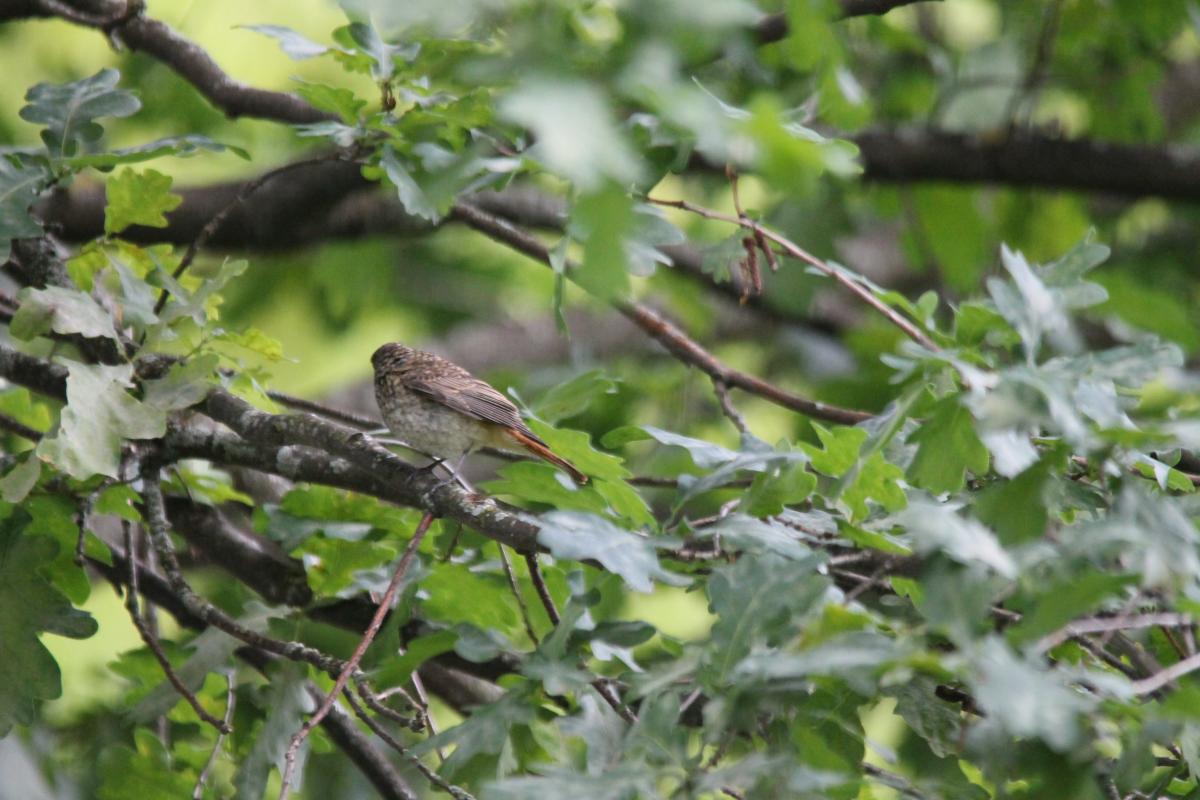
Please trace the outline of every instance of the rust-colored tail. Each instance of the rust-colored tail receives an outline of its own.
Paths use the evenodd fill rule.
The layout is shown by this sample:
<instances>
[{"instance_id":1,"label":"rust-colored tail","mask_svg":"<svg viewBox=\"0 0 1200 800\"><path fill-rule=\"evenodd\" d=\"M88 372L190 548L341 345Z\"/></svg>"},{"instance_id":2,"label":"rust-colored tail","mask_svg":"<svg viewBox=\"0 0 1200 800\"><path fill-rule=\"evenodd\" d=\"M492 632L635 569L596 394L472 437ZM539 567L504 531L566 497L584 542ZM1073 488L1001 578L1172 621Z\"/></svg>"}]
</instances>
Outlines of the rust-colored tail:
<instances>
[{"instance_id":1,"label":"rust-colored tail","mask_svg":"<svg viewBox=\"0 0 1200 800\"><path fill-rule=\"evenodd\" d=\"M576 483L582 485L589 482L589 477L576 468L573 464L551 451L547 445L531 433L521 431L511 427L507 432L515 441L527 450L567 472Z\"/></svg>"}]
</instances>

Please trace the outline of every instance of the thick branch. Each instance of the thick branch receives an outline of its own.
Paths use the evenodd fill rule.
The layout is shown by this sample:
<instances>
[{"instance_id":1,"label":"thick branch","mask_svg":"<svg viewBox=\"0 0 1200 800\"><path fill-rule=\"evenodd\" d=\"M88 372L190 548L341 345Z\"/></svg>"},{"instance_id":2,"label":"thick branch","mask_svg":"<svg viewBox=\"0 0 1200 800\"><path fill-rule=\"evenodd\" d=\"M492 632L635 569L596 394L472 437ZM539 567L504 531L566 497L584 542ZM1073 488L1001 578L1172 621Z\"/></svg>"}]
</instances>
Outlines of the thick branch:
<instances>
[{"instance_id":1,"label":"thick branch","mask_svg":"<svg viewBox=\"0 0 1200 800\"><path fill-rule=\"evenodd\" d=\"M1200 149L1177 145L1126 145L1086 139L1066 140L1020 130L993 137L911 127L867 130L850 138L860 147L865 181L917 183L926 182L981 183L1046 189L1095 192L1127 197L1159 196L1200 203ZM289 250L319 241L427 233L429 224L406 214L394 194L382 192L361 176L358 165L346 162L318 163L276 178L255 193L253 202L232 212L209 243L218 249ZM248 182L241 181L179 190L183 200L163 228L130 227L122 236L138 243L192 243L212 217L233 202ZM103 234L105 196L103 186L78 184L71 189L56 192L37 206L37 211L66 242L84 242ZM530 227L561 228L563 207L525 189L476 196L470 201L487 212ZM699 160L692 166L702 169L725 169Z\"/></svg>"},{"instance_id":2,"label":"thick branch","mask_svg":"<svg viewBox=\"0 0 1200 800\"><path fill-rule=\"evenodd\" d=\"M451 482L442 481L430 471L415 468L359 431L307 414L275 415L260 411L242 400L220 390L214 390L202 406L207 414L230 428L253 445L267 449L267 453L258 453L257 463L242 464L302 481L313 478L299 476L300 471L317 467L320 471L319 482L334 486L352 482L371 486L371 494L465 524L491 538L524 553L538 551L536 524L514 512L503 508L492 498L478 499ZM297 448L316 448L325 454L314 465L308 455ZM262 462L273 457L276 463L268 465Z\"/></svg>"},{"instance_id":3,"label":"thick branch","mask_svg":"<svg viewBox=\"0 0 1200 800\"><path fill-rule=\"evenodd\" d=\"M945 181L959 183L984 183L1025 187L1092 191L1131 197L1154 196L1200 202L1200 149L1175 145L1131 145L1089 140L1056 139L1034 133L1014 131L998 136L960 134L919 128L904 128L893 130L875 129L853 137L861 150L865 180L888 182Z\"/></svg>"},{"instance_id":4,"label":"thick branch","mask_svg":"<svg viewBox=\"0 0 1200 800\"><path fill-rule=\"evenodd\" d=\"M77 25L99 29L132 50L145 52L171 69L201 92L210 103L232 118L247 116L292 123L309 123L332 119L337 116L318 110L297 95L254 88L231 78L202 47L179 34L167 25L144 14L140 4L121 0L82 0L47 2L32 0L6 0L0 3L0 21L17 19L59 16Z\"/></svg>"},{"instance_id":5,"label":"thick branch","mask_svg":"<svg viewBox=\"0 0 1200 800\"><path fill-rule=\"evenodd\" d=\"M271 602L295 606L306 606L313 599L302 562L288 556L272 541L243 531L228 521L221 510L179 498L167 498L166 509L173 527L191 544L204 552L216 563Z\"/></svg>"},{"instance_id":6,"label":"thick branch","mask_svg":"<svg viewBox=\"0 0 1200 800\"><path fill-rule=\"evenodd\" d=\"M839 0L842 18L882 15L895 8L910 5L925 0ZM788 35L789 29L786 13L782 12L766 16L755 25L754 31L757 41L761 44L767 44L781 40Z\"/></svg>"}]
</instances>

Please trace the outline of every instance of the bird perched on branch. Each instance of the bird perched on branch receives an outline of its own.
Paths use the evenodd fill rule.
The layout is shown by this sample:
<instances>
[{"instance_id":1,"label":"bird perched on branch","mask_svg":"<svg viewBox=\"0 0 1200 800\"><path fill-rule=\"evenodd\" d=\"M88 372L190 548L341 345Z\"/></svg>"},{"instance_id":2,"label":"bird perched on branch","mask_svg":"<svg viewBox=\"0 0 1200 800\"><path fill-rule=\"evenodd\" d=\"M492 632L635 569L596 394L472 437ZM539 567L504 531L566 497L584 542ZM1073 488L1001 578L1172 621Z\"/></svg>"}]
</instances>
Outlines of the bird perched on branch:
<instances>
[{"instance_id":1,"label":"bird perched on branch","mask_svg":"<svg viewBox=\"0 0 1200 800\"><path fill-rule=\"evenodd\" d=\"M388 343L378 348L372 356L376 399L386 425L404 443L439 460L459 459L474 450L487 446L514 452L527 451L551 463L568 473L576 483L585 484L589 478L567 460L557 455L524 423L516 406L492 386L444 358L397 343Z\"/></svg>"}]
</instances>

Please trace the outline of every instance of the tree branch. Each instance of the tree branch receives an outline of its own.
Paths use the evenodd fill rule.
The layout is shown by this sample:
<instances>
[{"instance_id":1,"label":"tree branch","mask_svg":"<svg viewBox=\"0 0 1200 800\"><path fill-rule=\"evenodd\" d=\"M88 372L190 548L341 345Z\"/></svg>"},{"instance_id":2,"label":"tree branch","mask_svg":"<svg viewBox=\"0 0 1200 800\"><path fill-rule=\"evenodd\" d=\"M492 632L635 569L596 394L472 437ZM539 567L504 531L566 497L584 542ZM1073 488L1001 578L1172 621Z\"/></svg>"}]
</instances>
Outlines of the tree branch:
<instances>
[{"instance_id":1,"label":"tree branch","mask_svg":"<svg viewBox=\"0 0 1200 800\"><path fill-rule=\"evenodd\" d=\"M169 26L145 15L143 3L119 0L5 0L0 5L0 21L28 18L60 17L78 25L101 30L111 38L135 51L145 52L168 67L193 86L214 106L232 118L247 116L295 124L337 119L336 115L318 110L297 95L254 88L230 77L203 48L175 31Z\"/></svg>"},{"instance_id":2,"label":"tree branch","mask_svg":"<svg viewBox=\"0 0 1200 800\"><path fill-rule=\"evenodd\" d=\"M714 379L757 395L777 404L815 418L846 424L855 424L871 417L868 413L825 404L796 395L758 378L732 368L720 361L680 329L646 306L633 301L617 299L611 302L615 308L661 344L678 359L703 371ZM534 236L482 211L468 202L460 201L452 211L453 216L489 237L550 267L550 249Z\"/></svg>"},{"instance_id":3,"label":"tree branch","mask_svg":"<svg viewBox=\"0 0 1200 800\"><path fill-rule=\"evenodd\" d=\"M838 0L841 10L842 19L864 16L873 16L882 15L896 8L920 2L937 0ZM763 17L754 27L754 34L759 44L769 44L785 38L790 31L786 13L781 12Z\"/></svg>"}]
</instances>

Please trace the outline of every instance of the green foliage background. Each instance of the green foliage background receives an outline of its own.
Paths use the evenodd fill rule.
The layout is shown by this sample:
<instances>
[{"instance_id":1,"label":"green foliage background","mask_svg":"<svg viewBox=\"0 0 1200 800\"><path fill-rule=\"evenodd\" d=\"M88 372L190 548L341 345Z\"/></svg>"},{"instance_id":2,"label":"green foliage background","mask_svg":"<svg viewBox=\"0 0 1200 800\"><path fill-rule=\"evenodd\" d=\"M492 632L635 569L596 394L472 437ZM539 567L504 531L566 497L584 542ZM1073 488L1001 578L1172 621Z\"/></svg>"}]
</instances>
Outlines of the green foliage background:
<instances>
[{"instance_id":1,"label":"green foliage background","mask_svg":"<svg viewBox=\"0 0 1200 800\"><path fill-rule=\"evenodd\" d=\"M205 709L219 719L233 697L232 735L220 738L170 686L101 573L121 552L121 520L152 530L136 465L167 460L166 496L290 557L278 597L172 518L191 584L250 630L347 658L362 632L336 610L375 603L424 509L397 505L388 487L314 480L261 490L232 457L189 458L180 436L221 417L209 400L226 391L272 414L288 411L274 391L319 398L369 416L369 353L384 340L430 345L465 359L493 345L476 371L516 397L539 435L593 478L577 488L547 464L476 457L478 485L534 525L547 590L561 619L551 623L527 562L501 547L506 529L487 516L437 520L362 668L376 691L429 682L434 730L412 731L379 717L404 755L350 720L415 796L542 797L1198 797L1200 706L1194 624L1199 595L1198 508L1196 205L1153 184L1108 193L1034 179L938 182L915 171L887 180L878 165L913 136L950 131L975 144L1072 141L1179 148L1180 171L1196 167L1196 107L1187 78L1200 62L1194 9L1181 2L942 0L843 19L853 0L610 2L313 3L151 3L146 11L202 46L227 73L252 87L294 93L321 114L298 126L252 112L236 120L148 54L112 51L99 31L1 5L0 250L7 256L0 414L42 434L37 442L6 424L0 531L0 653L0 797L259 797L279 794L284 751L332 677L286 658L248 661L237 640L157 603L162 649ZM173 227L203 190L314 156L362 182L337 213L280 221L268 182L239 201L247 225L218 230L190 264ZM649 199L684 199L783 234L919 329L923 344L801 261L757 253L764 289L752 291L742 229ZM297 797L405 796L356 768L347 744L319 729L303 748ZM738 390L726 414L702 368L711 357L802 397L870 414L852 427ZM636 301L660 310L708 351L687 363L652 345L617 312ZM534 196L540 213L508 215L550 251L543 265L462 211L478 201L499 214ZM98 197L93 228L56 210L55 199ZM756 25L781 13L787 35L765 38ZM1129 167L1095 149L1094 173ZM449 502L474 514L482 500L459 492Z\"/></svg>"}]
</instances>

